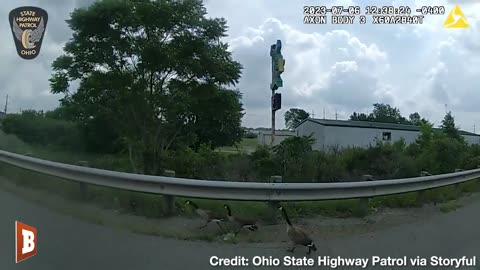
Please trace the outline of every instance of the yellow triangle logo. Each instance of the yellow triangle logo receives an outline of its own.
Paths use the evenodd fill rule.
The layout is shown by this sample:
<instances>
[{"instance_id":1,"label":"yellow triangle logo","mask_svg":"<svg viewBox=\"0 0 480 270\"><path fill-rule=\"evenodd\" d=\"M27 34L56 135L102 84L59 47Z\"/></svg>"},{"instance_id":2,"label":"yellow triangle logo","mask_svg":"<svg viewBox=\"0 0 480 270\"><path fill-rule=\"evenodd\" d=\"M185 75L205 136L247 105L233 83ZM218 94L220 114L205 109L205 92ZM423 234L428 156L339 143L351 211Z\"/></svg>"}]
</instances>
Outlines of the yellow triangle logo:
<instances>
[{"instance_id":1,"label":"yellow triangle logo","mask_svg":"<svg viewBox=\"0 0 480 270\"><path fill-rule=\"evenodd\" d=\"M446 19L444 23L444 28L467 28L469 27L468 23L464 14L460 8L457 4L451 11Z\"/></svg>"}]
</instances>

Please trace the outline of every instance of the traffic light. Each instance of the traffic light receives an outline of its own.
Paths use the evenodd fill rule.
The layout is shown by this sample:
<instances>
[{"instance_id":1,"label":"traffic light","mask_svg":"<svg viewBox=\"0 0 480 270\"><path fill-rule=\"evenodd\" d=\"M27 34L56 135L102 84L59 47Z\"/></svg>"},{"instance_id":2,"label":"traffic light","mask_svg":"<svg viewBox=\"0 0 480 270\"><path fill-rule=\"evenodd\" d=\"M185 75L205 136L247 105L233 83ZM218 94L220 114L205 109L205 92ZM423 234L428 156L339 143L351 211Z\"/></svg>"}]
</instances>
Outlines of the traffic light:
<instances>
[{"instance_id":1,"label":"traffic light","mask_svg":"<svg viewBox=\"0 0 480 270\"><path fill-rule=\"evenodd\" d=\"M283 81L279 74L276 74L274 78L272 80L271 89L273 90L277 90L279 87L283 87Z\"/></svg>"},{"instance_id":2,"label":"traffic light","mask_svg":"<svg viewBox=\"0 0 480 270\"><path fill-rule=\"evenodd\" d=\"M272 44L271 47L270 55L272 58L272 76L271 89L276 91L279 87L283 87L283 81L280 75L284 72L284 68L285 62L281 53L281 41L279 40L278 39L276 44Z\"/></svg>"},{"instance_id":3,"label":"traffic light","mask_svg":"<svg viewBox=\"0 0 480 270\"><path fill-rule=\"evenodd\" d=\"M281 94L279 93L275 93L275 94L272 98L272 109L273 111L277 111L277 110L281 109Z\"/></svg>"},{"instance_id":4,"label":"traffic light","mask_svg":"<svg viewBox=\"0 0 480 270\"><path fill-rule=\"evenodd\" d=\"M278 73L280 74L283 73L284 69L285 61L283 58L284 57L280 55L276 62L277 68L276 68Z\"/></svg>"}]
</instances>

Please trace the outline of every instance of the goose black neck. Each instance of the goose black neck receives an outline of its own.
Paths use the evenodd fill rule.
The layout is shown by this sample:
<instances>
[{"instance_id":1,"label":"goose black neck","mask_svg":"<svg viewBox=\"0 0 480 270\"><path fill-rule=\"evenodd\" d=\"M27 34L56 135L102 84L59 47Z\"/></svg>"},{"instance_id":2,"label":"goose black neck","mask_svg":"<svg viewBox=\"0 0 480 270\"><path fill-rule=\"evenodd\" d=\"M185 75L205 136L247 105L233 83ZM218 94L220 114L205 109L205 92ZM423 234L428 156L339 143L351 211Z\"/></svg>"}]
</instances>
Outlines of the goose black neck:
<instances>
[{"instance_id":1,"label":"goose black neck","mask_svg":"<svg viewBox=\"0 0 480 270\"><path fill-rule=\"evenodd\" d=\"M282 212L285 219L288 225L292 225L287 213L285 209L283 208L282 207Z\"/></svg>"},{"instance_id":2,"label":"goose black neck","mask_svg":"<svg viewBox=\"0 0 480 270\"><path fill-rule=\"evenodd\" d=\"M226 207L228 215L229 216L231 216L231 210L229 206Z\"/></svg>"}]
</instances>

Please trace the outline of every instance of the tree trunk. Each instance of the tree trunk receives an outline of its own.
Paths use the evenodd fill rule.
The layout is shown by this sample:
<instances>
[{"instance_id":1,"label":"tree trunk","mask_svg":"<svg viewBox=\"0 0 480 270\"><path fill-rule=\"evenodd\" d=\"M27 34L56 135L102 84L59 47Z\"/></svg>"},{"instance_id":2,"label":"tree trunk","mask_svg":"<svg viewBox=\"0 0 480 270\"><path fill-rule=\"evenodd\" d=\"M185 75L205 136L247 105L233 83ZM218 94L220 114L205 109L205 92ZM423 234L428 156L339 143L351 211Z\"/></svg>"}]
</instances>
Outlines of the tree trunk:
<instances>
[{"instance_id":1,"label":"tree trunk","mask_svg":"<svg viewBox=\"0 0 480 270\"><path fill-rule=\"evenodd\" d=\"M134 173L138 173L138 172L133 155L133 147L131 143L129 143L128 146L129 158L130 164Z\"/></svg>"},{"instance_id":2,"label":"tree trunk","mask_svg":"<svg viewBox=\"0 0 480 270\"><path fill-rule=\"evenodd\" d=\"M153 175L153 161L154 163L153 153L149 150L145 150L142 155L143 157L143 174L148 175Z\"/></svg>"},{"instance_id":3,"label":"tree trunk","mask_svg":"<svg viewBox=\"0 0 480 270\"><path fill-rule=\"evenodd\" d=\"M161 153L156 153L150 149L148 149L143 152L143 173L147 175L160 175L163 171L163 157Z\"/></svg>"}]
</instances>

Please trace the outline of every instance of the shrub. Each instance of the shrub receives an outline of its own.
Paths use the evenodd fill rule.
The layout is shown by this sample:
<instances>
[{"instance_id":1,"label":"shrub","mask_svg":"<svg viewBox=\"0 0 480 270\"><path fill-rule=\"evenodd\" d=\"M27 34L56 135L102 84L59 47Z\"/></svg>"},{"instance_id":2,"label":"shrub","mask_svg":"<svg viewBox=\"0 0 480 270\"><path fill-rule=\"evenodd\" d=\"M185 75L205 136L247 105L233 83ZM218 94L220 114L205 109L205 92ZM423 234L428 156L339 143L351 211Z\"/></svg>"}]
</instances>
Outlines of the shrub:
<instances>
[{"instance_id":1,"label":"shrub","mask_svg":"<svg viewBox=\"0 0 480 270\"><path fill-rule=\"evenodd\" d=\"M84 150L83 140L80 129L78 128L77 124L67 121L48 118L44 116L43 112L29 111L25 111L20 114L9 114L2 122L2 130L8 134L14 134L23 141L27 143L46 146L51 145L63 148L69 150Z\"/></svg>"},{"instance_id":2,"label":"shrub","mask_svg":"<svg viewBox=\"0 0 480 270\"><path fill-rule=\"evenodd\" d=\"M257 180L268 181L272 175L279 174L278 164L274 161L273 156L271 150L268 146L259 146L250 156L251 164Z\"/></svg>"},{"instance_id":3,"label":"shrub","mask_svg":"<svg viewBox=\"0 0 480 270\"><path fill-rule=\"evenodd\" d=\"M245 132L244 138L251 139L257 138L257 134L252 132L247 132L246 134Z\"/></svg>"}]
</instances>

